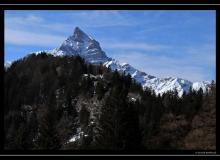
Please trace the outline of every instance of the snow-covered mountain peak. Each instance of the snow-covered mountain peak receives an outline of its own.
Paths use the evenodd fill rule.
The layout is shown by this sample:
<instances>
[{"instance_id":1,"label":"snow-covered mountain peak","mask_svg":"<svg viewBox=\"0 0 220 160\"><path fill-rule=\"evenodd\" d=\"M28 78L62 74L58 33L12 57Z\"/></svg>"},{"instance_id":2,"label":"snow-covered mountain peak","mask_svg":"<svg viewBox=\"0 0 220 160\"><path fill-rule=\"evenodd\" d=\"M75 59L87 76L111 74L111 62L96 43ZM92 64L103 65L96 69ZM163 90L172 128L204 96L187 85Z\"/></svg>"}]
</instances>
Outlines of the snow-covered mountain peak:
<instances>
[{"instance_id":1,"label":"snow-covered mountain peak","mask_svg":"<svg viewBox=\"0 0 220 160\"><path fill-rule=\"evenodd\" d=\"M84 32L78 27L76 27L74 31L73 36L70 37L74 39L73 40L80 42L83 42L93 40L93 39Z\"/></svg>"},{"instance_id":2,"label":"snow-covered mountain peak","mask_svg":"<svg viewBox=\"0 0 220 160\"><path fill-rule=\"evenodd\" d=\"M109 67L113 70L117 70L121 73L130 74L132 78L142 85L143 88L147 87L153 89L157 95L162 94L168 91L172 91L177 90L179 96L183 96L182 95L185 90L186 94L189 91L190 87L195 90L199 90L201 87L205 92L211 82L196 82L194 83L184 79L174 77L158 78L154 76L145 73L135 68L127 63L121 63L114 59L107 57L105 53L100 46L99 42L89 36L78 27L76 27L72 35L67 38L61 45L60 47L53 50L49 52L55 56L72 55L79 55L84 58L88 62L94 64L98 64L102 63L104 66Z\"/></svg>"},{"instance_id":3,"label":"snow-covered mountain peak","mask_svg":"<svg viewBox=\"0 0 220 160\"><path fill-rule=\"evenodd\" d=\"M101 48L99 42L89 36L78 27L76 27L74 31L74 34L70 36L62 43L60 47L54 50L53 53L55 55L77 55L77 54L81 56L88 62L95 64L103 63L109 60L105 53Z\"/></svg>"}]
</instances>

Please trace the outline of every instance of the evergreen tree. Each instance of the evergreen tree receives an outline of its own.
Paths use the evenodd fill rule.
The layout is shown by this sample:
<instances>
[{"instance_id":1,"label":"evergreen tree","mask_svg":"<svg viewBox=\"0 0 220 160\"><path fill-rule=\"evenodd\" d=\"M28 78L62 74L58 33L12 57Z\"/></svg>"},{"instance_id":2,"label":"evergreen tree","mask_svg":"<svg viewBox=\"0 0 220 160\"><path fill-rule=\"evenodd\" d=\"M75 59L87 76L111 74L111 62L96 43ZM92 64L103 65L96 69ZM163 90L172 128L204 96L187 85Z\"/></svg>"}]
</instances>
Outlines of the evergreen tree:
<instances>
[{"instance_id":1,"label":"evergreen tree","mask_svg":"<svg viewBox=\"0 0 220 160\"><path fill-rule=\"evenodd\" d=\"M38 147L40 149L60 149L61 146L59 136L58 138L58 133L56 129L56 125L57 121L56 117L57 113L56 112L56 108L53 101L55 96L53 92L51 92L51 94L49 96L49 104L48 102L47 106L42 106L43 108L43 113L41 119L39 123L39 130Z\"/></svg>"}]
</instances>

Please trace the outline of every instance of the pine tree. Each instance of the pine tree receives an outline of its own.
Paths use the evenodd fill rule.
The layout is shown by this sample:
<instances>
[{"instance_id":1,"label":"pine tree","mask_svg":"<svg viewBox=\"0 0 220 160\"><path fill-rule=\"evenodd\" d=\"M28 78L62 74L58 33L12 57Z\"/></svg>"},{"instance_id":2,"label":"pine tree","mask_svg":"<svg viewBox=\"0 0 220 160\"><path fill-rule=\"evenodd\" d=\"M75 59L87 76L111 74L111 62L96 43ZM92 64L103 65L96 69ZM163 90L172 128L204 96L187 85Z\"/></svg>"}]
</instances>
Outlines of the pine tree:
<instances>
[{"instance_id":1,"label":"pine tree","mask_svg":"<svg viewBox=\"0 0 220 160\"><path fill-rule=\"evenodd\" d=\"M96 93L98 97L97 96L98 100L101 100L103 98L105 91L103 83L100 79L97 83L96 88Z\"/></svg>"},{"instance_id":2,"label":"pine tree","mask_svg":"<svg viewBox=\"0 0 220 160\"><path fill-rule=\"evenodd\" d=\"M57 114L55 104L54 102L55 96L53 91L51 91L49 97L48 104L45 105L47 106L42 106L43 110L42 116L39 123L39 137L37 141L38 141L38 148L41 149L60 149L61 146L60 141L57 130L56 131L57 118Z\"/></svg>"}]
</instances>

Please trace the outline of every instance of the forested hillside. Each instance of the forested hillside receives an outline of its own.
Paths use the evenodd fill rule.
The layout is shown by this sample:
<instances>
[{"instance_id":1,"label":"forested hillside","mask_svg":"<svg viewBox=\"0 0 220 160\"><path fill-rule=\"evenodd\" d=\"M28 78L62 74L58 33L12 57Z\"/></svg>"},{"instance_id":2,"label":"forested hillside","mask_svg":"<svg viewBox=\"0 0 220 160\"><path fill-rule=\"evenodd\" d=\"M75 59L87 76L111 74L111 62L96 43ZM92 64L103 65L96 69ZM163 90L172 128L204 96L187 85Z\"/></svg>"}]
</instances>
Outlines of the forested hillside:
<instances>
[{"instance_id":1,"label":"forested hillside","mask_svg":"<svg viewBox=\"0 0 220 160\"><path fill-rule=\"evenodd\" d=\"M210 89L207 93L203 93L202 88L198 91L191 90L188 94L184 93L181 99L176 91L157 96L150 88L143 90L141 85L135 82L130 75L121 74L101 65L92 65L87 63L79 56L70 56L56 57L46 53L42 53L37 55L32 54L14 62L9 68L5 69L4 82L4 149L27 149L32 150L36 149L65 150L90 150L94 149L113 150L146 150L157 149L162 150L177 149L207 149L216 149L216 86L214 82L210 85Z\"/></svg>"}]
</instances>

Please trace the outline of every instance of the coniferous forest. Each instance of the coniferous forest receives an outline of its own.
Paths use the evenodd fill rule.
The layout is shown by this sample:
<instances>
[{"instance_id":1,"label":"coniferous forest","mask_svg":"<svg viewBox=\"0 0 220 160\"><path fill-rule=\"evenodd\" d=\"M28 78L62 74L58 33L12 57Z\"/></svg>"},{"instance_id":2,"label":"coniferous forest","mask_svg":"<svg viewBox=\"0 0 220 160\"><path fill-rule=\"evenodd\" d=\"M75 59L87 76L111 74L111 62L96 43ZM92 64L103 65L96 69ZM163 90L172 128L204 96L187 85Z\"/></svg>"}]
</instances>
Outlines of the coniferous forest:
<instances>
[{"instance_id":1,"label":"coniferous forest","mask_svg":"<svg viewBox=\"0 0 220 160\"><path fill-rule=\"evenodd\" d=\"M55 57L46 53L32 54L14 62L9 68L5 69L4 78L4 149L9 150L100 150L216 150L216 85L214 81L207 92L203 93L202 88L198 91L190 90L189 93L184 93L182 97L178 96L177 91L169 92L162 95L157 95L149 88L144 89L129 76L99 65L92 65L87 63L79 56L71 56Z\"/></svg>"}]
</instances>

